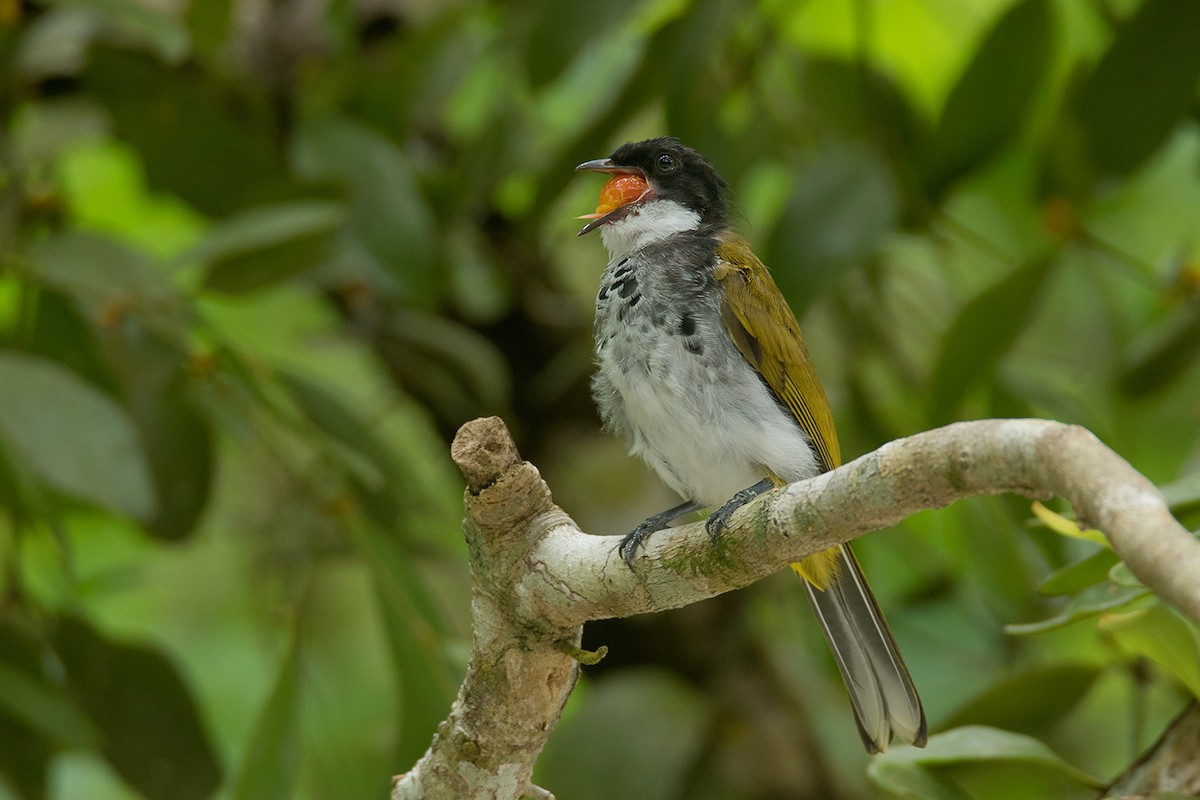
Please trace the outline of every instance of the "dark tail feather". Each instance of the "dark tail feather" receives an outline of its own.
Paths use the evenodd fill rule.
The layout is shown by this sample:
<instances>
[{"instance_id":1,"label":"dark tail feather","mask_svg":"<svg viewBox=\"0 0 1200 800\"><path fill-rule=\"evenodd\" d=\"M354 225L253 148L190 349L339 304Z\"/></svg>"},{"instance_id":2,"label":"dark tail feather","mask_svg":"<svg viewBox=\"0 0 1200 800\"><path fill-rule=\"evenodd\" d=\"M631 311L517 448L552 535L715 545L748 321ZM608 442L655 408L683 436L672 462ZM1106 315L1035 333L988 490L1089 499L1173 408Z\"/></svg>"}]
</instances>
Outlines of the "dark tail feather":
<instances>
[{"instance_id":1,"label":"dark tail feather","mask_svg":"<svg viewBox=\"0 0 1200 800\"><path fill-rule=\"evenodd\" d=\"M861 736L868 751L873 753L885 751L894 734L920 748L926 743L927 727L921 702L886 622L851 550L841 545L838 549L836 578L823 591L804 581L809 596L848 689Z\"/></svg>"}]
</instances>

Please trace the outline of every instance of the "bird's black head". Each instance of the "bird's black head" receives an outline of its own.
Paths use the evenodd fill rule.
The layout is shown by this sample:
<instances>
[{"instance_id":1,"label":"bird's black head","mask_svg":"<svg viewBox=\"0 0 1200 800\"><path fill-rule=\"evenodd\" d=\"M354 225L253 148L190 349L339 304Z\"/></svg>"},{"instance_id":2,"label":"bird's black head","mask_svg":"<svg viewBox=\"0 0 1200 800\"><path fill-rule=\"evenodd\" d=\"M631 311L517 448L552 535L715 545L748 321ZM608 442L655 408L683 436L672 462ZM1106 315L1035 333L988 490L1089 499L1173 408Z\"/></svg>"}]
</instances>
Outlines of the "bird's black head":
<instances>
[{"instance_id":1,"label":"bird's black head","mask_svg":"<svg viewBox=\"0 0 1200 800\"><path fill-rule=\"evenodd\" d=\"M699 214L703 224L724 223L727 213L726 184L703 156L674 137L660 137L621 145L610 158L615 165L636 167L640 169L658 197L675 201Z\"/></svg>"},{"instance_id":2,"label":"bird's black head","mask_svg":"<svg viewBox=\"0 0 1200 800\"><path fill-rule=\"evenodd\" d=\"M646 180L650 191L625 203L611 213L586 215L593 220L581 233L587 232L602 224L620 219L634 207L659 199L671 200L698 214L704 227L719 228L727 222L726 183L703 156L674 137L660 137L624 144L615 150L610 158L586 162L576 169L638 175Z\"/></svg>"}]
</instances>

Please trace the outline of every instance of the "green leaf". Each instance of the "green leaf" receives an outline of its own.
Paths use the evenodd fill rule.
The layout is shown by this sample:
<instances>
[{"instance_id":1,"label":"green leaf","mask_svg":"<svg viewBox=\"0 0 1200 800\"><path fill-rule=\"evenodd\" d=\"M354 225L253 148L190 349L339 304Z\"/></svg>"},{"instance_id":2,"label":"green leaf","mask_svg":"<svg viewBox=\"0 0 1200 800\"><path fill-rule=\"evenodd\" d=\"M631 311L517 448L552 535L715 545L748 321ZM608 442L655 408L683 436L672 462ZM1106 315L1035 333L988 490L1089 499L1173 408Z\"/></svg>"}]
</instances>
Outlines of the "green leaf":
<instances>
[{"instance_id":1,"label":"green leaf","mask_svg":"<svg viewBox=\"0 0 1200 800\"><path fill-rule=\"evenodd\" d=\"M368 128L344 118L325 118L305 124L299 131L294 156L299 174L314 180L333 180L344 186L349 194L351 210L348 223L351 233L381 267L399 276L413 301L425 305L432 304L437 293L438 281L433 265L435 255L434 220L421 193L414 170L405 153L384 136Z\"/></svg>"},{"instance_id":2,"label":"green leaf","mask_svg":"<svg viewBox=\"0 0 1200 800\"><path fill-rule=\"evenodd\" d=\"M0 437L34 474L62 492L144 520L155 513L156 500L140 439L130 419L110 398L53 362L12 352L0 351Z\"/></svg>"},{"instance_id":3,"label":"green leaf","mask_svg":"<svg viewBox=\"0 0 1200 800\"><path fill-rule=\"evenodd\" d=\"M107 640L80 619L61 619L53 641L67 675L67 684L73 697L92 719L105 738L100 751L120 776L149 800L206 800L221 782L221 769L188 687L170 659L157 650L143 645L124 644Z\"/></svg>"},{"instance_id":4,"label":"green leaf","mask_svg":"<svg viewBox=\"0 0 1200 800\"><path fill-rule=\"evenodd\" d=\"M459 676L451 670L443 648L446 632L433 601L425 587L409 553L399 547L395 536L383 533L380 528L363 524L353 527L357 546L372 570L381 619L391 652L398 704L399 736L397 759L403 763L414 763L428 747L430 734L445 717L451 705Z\"/></svg>"},{"instance_id":5,"label":"green leaf","mask_svg":"<svg viewBox=\"0 0 1200 800\"><path fill-rule=\"evenodd\" d=\"M1200 356L1200 304L1187 304L1161 324L1151 329L1145 338L1133 346L1125 356L1117 377L1118 384L1129 397L1141 397L1154 394L1182 375L1195 364Z\"/></svg>"},{"instance_id":6,"label":"green leaf","mask_svg":"<svg viewBox=\"0 0 1200 800\"><path fill-rule=\"evenodd\" d=\"M508 406L511 390L509 367L493 342L479 332L446 317L398 308L393 314L385 342L389 353L389 365L401 383L428 406L447 419L466 419L486 413L501 413Z\"/></svg>"},{"instance_id":7,"label":"green leaf","mask_svg":"<svg viewBox=\"0 0 1200 800\"><path fill-rule=\"evenodd\" d=\"M94 747L100 742L100 735L92 721L86 717L61 684L53 679L48 664L48 648L35 632L35 626L25 614L16 611L0 621L0 717L15 727L19 725L30 738L38 738L55 747Z\"/></svg>"},{"instance_id":8,"label":"green leaf","mask_svg":"<svg viewBox=\"0 0 1200 800\"><path fill-rule=\"evenodd\" d=\"M908 747L896 748L877 756L867 770L870 775L874 764L912 764L928 767L938 767L985 762L1005 762L1052 768L1075 781L1092 786L1100 786L1099 781L1061 758L1042 742L1032 737L991 727L972 725L957 728L930 736L925 749Z\"/></svg>"},{"instance_id":9,"label":"green leaf","mask_svg":"<svg viewBox=\"0 0 1200 800\"><path fill-rule=\"evenodd\" d=\"M1080 664L1050 664L1036 666L993 683L982 693L971 699L944 721L943 728L954 728L974 724L1009 730L1018 730L1040 735L1047 732L1063 718L1086 694L1100 674L1099 668Z\"/></svg>"},{"instance_id":10,"label":"green leaf","mask_svg":"<svg viewBox=\"0 0 1200 800\"><path fill-rule=\"evenodd\" d=\"M618 0L605 7L605 14L596 14L594 8L574 0L546 0L531 7L533 17L524 51L528 79L534 90L539 89L555 78L588 47L609 36L628 15L629 11L638 4L637 0Z\"/></svg>"},{"instance_id":11,"label":"green leaf","mask_svg":"<svg viewBox=\"0 0 1200 800\"><path fill-rule=\"evenodd\" d=\"M300 660L298 643L293 642L284 656L274 686L256 723L244 756L231 796L235 800L287 800L291 798L301 759L301 725Z\"/></svg>"},{"instance_id":12,"label":"green leaf","mask_svg":"<svg viewBox=\"0 0 1200 800\"><path fill-rule=\"evenodd\" d=\"M210 422L189 395L186 377L180 374L158 392L151 402L139 406L134 420L144 441L158 504L156 512L147 522L147 530L157 538L172 541L184 539L194 532L207 506L210 497L216 462L214 434Z\"/></svg>"},{"instance_id":13,"label":"green leaf","mask_svg":"<svg viewBox=\"0 0 1200 800\"><path fill-rule=\"evenodd\" d=\"M1043 594L1052 596L1072 594L1086 588L1107 580L1109 571L1119 560L1115 553L1110 548L1103 548L1080 560L1061 568L1047 577L1038 590Z\"/></svg>"},{"instance_id":14,"label":"green leaf","mask_svg":"<svg viewBox=\"0 0 1200 800\"><path fill-rule=\"evenodd\" d=\"M686 795L685 786L705 743L710 711L701 694L680 679L657 670L643 668L614 674L592 684L577 707L559 723L536 769L535 783L554 787L558 796L584 800L604 800L635 797L641 800L666 800Z\"/></svg>"},{"instance_id":15,"label":"green leaf","mask_svg":"<svg viewBox=\"0 0 1200 800\"><path fill-rule=\"evenodd\" d=\"M1020 267L985 289L963 306L943 337L941 348L930 382L928 397L930 424L939 425L951 420L968 391L992 373L1001 358L1021 334L1054 264L1049 257L1042 257Z\"/></svg>"},{"instance_id":16,"label":"green leaf","mask_svg":"<svg viewBox=\"0 0 1200 800\"><path fill-rule=\"evenodd\" d=\"M163 60L172 64L178 64L187 56L190 46L188 33L174 13L153 8L137 0L48 0L50 5L65 8L86 10L98 15L104 24L99 30L115 34L114 38L125 44L136 42L147 46Z\"/></svg>"},{"instance_id":17,"label":"green leaf","mask_svg":"<svg viewBox=\"0 0 1200 800\"><path fill-rule=\"evenodd\" d=\"M1154 596L1148 589L1142 588L1115 586L1107 582L1100 585L1088 587L1071 599L1063 611L1048 619L1032 623L1006 625L1004 629L1009 635L1026 635L1056 630L1076 622L1130 606Z\"/></svg>"},{"instance_id":18,"label":"green leaf","mask_svg":"<svg viewBox=\"0 0 1200 800\"><path fill-rule=\"evenodd\" d=\"M363 420L344 404L342 400L319 384L299 374L283 371L279 377L303 415L341 446L330 453L340 459L351 474L351 482L368 515L382 528L398 533L407 530L406 520L424 504L416 490L412 477Z\"/></svg>"},{"instance_id":19,"label":"green leaf","mask_svg":"<svg viewBox=\"0 0 1200 800\"><path fill-rule=\"evenodd\" d=\"M1151 659L1185 685L1195 698L1200 699L1200 649L1193 629L1172 610L1161 604L1127 614L1106 617L1100 623L1100 628L1111 635L1125 651Z\"/></svg>"},{"instance_id":20,"label":"green leaf","mask_svg":"<svg viewBox=\"0 0 1200 800\"><path fill-rule=\"evenodd\" d=\"M182 261L202 263L207 268L205 288L234 293L253 291L270 286L318 265L327 257L337 231L344 221L346 213L340 204L321 201L295 201L241 211L215 225L193 250L183 257Z\"/></svg>"},{"instance_id":21,"label":"green leaf","mask_svg":"<svg viewBox=\"0 0 1200 800\"><path fill-rule=\"evenodd\" d=\"M872 782L894 794L918 800L972 800L972 796L948 778L918 764L898 761L872 759L867 765L867 773Z\"/></svg>"},{"instance_id":22,"label":"green leaf","mask_svg":"<svg viewBox=\"0 0 1200 800\"><path fill-rule=\"evenodd\" d=\"M1196 47L1196 31L1200 29L1200 4L1190 0L1145 0L1133 15L1118 26L1115 39L1077 93L1072 104L1092 159L1102 172L1125 174L1139 165L1165 142L1172 131L1188 114L1195 100L1196 83L1200 76L1200 47Z\"/></svg>"},{"instance_id":23,"label":"green leaf","mask_svg":"<svg viewBox=\"0 0 1200 800\"><path fill-rule=\"evenodd\" d=\"M1055 533L1064 536L1077 539L1106 547L1111 547L1105 535L1100 531L1093 528L1081 528L1076 521L1052 510L1036 499L1031 505L1035 517L1049 529Z\"/></svg>"},{"instance_id":24,"label":"green leaf","mask_svg":"<svg viewBox=\"0 0 1200 800\"><path fill-rule=\"evenodd\" d=\"M1200 509L1200 471L1188 475L1184 475L1177 480L1160 488L1164 498L1173 513L1178 517L1184 514Z\"/></svg>"},{"instance_id":25,"label":"green leaf","mask_svg":"<svg viewBox=\"0 0 1200 800\"><path fill-rule=\"evenodd\" d=\"M73 298L94 322L101 322L117 310L138 309L165 318L174 311L181 315L179 295L168 278L168 273L140 252L100 235L79 231L66 231L51 235L34 243L26 252L36 279L41 285L53 288Z\"/></svg>"},{"instance_id":26,"label":"green leaf","mask_svg":"<svg viewBox=\"0 0 1200 800\"><path fill-rule=\"evenodd\" d=\"M858 145L844 145L825 150L796 176L794 189L777 224L765 243L764 257L781 289L798 312L835 284L844 270L858 266L876 251L886 235L898 222L899 212L897 192L887 166L874 151Z\"/></svg>"},{"instance_id":27,"label":"green leaf","mask_svg":"<svg viewBox=\"0 0 1200 800\"><path fill-rule=\"evenodd\" d=\"M37 310L32 329L24 347L29 354L44 357L111 395L117 395L117 384L101 352L101 345L94 325L90 324L78 308L80 304L58 291L43 289L38 295Z\"/></svg>"},{"instance_id":28,"label":"green leaf","mask_svg":"<svg viewBox=\"0 0 1200 800\"><path fill-rule=\"evenodd\" d=\"M975 52L972 60L952 90L930 141L922 171L929 196L937 198L962 174L978 167L1018 134L1051 62L1056 38L1055 17L1047 0L1025 0L1014 6L1000 18Z\"/></svg>"},{"instance_id":29,"label":"green leaf","mask_svg":"<svg viewBox=\"0 0 1200 800\"><path fill-rule=\"evenodd\" d=\"M194 47L199 53L208 55L214 59L219 58L221 46L227 41L233 16L233 0L204 0L204 2L192 2L187 5L184 16Z\"/></svg>"},{"instance_id":30,"label":"green leaf","mask_svg":"<svg viewBox=\"0 0 1200 800\"><path fill-rule=\"evenodd\" d=\"M150 187L174 193L206 215L225 216L252 202L284 195L288 185L278 141L279 133L265 92L252 91L250 82L240 83L222 81L218 73L197 69L166 69L154 58L133 51L94 46L91 56L91 67L84 75L84 87L97 96L113 119L117 133L140 153Z\"/></svg>"},{"instance_id":31,"label":"green leaf","mask_svg":"<svg viewBox=\"0 0 1200 800\"><path fill-rule=\"evenodd\" d=\"M722 101L735 89L724 56L730 55L731 45L730 41L738 16L738 5L720 0L698 0L689 4L687 12L670 26L668 39L661 44L659 51L663 60L655 79L666 83L660 96L665 106L666 129L711 158L718 153L721 139L717 122ZM733 179L735 174L726 163L722 171L725 179Z\"/></svg>"},{"instance_id":32,"label":"green leaf","mask_svg":"<svg viewBox=\"0 0 1200 800\"><path fill-rule=\"evenodd\" d=\"M61 688L52 686L0 660L0 711L25 724L29 729L59 747L92 747L99 743L100 737L95 727Z\"/></svg>"},{"instance_id":33,"label":"green leaf","mask_svg":"<svg viewBox=\"0 0 1200 800\"><path fill-rule=\"evenodd\" d=\"M0 742L5 743L0 749L0 781L23 800L45 800L48 767L55 748L50 740L19 718L22 714L12 716L0 708ZM0 663L7 669L16 670L45 684L50 688L52 682L44 678L48 665L46 657L47 649L37 632L40 626L14 604L10 604L4 615L0 616ZM84 728L75 729L69 724L64 732L74 734L96 730L85 717ZM73 735L64 742L84 742ZM19 697L15 701L23 703L23 699ZM79 713L76 706L73 713Z\"/></svg>"}]
</instances>

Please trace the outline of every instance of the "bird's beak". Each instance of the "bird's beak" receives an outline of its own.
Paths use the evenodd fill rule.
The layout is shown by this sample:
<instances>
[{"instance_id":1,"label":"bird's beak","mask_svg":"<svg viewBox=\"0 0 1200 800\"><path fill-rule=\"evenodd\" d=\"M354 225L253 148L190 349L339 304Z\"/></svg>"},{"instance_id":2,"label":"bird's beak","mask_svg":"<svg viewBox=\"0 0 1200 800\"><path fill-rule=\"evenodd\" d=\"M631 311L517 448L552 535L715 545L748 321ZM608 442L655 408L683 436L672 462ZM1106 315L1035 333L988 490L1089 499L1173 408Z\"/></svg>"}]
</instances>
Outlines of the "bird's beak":
<instances>
[{"instance_id":1,"label":"bird's beak","mask_svg":"<svg viewBox=\"0 0 1200 800\"><path fill-rule=\"evenodd\" d=\"M620 219L653 194L641 168L617 165L609 158L592 160L579 164L575 172L586 171L601 172L613 175L601 192L600 202L595 213L583 215L576 218L591 220L576 234L581 236L603 225Z\"/></svg>"},{"instance_id":2,"label":"bird's beak","mask_svg":"<svg viewBox=\"0 0 1200 800\"><path fill-rule=\"evenodd\" d=\"M590 171L618 174L623 173L641 173L636 168L622 167L614 164L611 158L604 158L587 161L580 164L575 168L575 172Z\"/></svg>"}]
</instances>

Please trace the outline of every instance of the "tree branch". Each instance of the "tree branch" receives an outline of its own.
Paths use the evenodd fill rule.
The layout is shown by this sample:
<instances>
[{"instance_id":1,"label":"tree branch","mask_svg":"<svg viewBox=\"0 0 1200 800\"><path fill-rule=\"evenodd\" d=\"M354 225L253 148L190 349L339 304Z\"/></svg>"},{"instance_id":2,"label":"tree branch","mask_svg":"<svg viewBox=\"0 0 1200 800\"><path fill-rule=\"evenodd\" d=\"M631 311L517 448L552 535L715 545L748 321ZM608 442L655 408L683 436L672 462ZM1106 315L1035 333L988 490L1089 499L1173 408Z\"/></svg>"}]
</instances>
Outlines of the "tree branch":
<instances>
[{"instance_id":1,"label":"tree branch","mask_svg":"<svg viewBox=\"0 0 1200 800\"><path fill-rule=\"evenodd\" d=\"M549 797L528 783L535 762L577 678L577 650L584 621L671 609L744 586L806 556L892 524L920 510L943 507L965 496L1014 492L1032 498L1064 497L1087 525L1105 531L1115 551L1138 578L1194 621L1200 622L1200 543L1171 516L1157 488L1084 428L1037 420L993 420L959 423L892 442L832 472L776 490L741 509L715 545L700 522L652 538L631 573L616 552L616 538L584 534L554 502L534 466L522 461L502 421L487 417L462 426L451 452L467 479L465 528L471 554L474 640L468 674L451 711L421 762L395 782L391 799L490 798Z\"/></svg>"}]
</instances>

